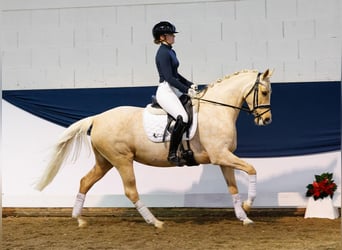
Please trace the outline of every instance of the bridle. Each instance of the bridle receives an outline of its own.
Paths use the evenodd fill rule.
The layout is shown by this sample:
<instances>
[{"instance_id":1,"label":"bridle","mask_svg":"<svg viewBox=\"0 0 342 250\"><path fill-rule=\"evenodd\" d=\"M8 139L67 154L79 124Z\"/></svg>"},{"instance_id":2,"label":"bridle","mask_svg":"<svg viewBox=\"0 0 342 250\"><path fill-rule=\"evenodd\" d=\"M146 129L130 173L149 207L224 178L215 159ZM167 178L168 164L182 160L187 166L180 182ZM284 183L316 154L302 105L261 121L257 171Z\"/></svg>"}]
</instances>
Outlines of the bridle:
<instances>
[{"instance_id":1,"label":"bridle","mask_svg":"<svg viewBox=\"0 0 342 250\"><path fill-rule=\"evenodd\" d=\"M193 97L193 99L196 99L201 101L210 103L235 109L237 109L248 113L249 114L254 114L254 117L260 119L261 116L271 110L271 105L268 104L264 105L260 105L258 104L259 96L259 85L261 84L260 79L260 75L263 73L258 73L256 80L253 86L244 98L246 101L247 97L253 93L253 106L251 110L248 106L243 106L241 107L235 106L228 104L215 101L206 99L199 97ZM263 112L259 113L256 111L259 109L265 109Z\"/></svg>"}]
</instances>

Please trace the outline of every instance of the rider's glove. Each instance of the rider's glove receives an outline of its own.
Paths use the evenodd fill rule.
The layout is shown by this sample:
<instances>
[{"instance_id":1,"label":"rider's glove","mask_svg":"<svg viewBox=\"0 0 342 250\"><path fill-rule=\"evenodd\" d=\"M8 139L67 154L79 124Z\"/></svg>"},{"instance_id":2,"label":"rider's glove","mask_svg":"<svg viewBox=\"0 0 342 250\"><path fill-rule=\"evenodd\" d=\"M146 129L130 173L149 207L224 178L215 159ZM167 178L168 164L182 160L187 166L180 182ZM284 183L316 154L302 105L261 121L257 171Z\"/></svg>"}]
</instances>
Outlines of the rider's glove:
<instances>
[{"instance_id":1,"label":"rider's glove","mask_svg":"<svg viewBox=\"0 0 342 250\"><path fill-rule=\"evenodd\" d=\"M195 97L197 93L193 88L189 88L188 91L188 96L192 97L191 98Z\"/></svg>"},{"instance_id":2,"label":"rider's glove","mask_svg":"<svg viewBox=\"0 0 342 250\"><path fill-rule=\"evenodd\" d=\"M190 88L196 91L197 93L198 89L198 85L194 84L192 84Z\"/></svg>"}]
</instances>

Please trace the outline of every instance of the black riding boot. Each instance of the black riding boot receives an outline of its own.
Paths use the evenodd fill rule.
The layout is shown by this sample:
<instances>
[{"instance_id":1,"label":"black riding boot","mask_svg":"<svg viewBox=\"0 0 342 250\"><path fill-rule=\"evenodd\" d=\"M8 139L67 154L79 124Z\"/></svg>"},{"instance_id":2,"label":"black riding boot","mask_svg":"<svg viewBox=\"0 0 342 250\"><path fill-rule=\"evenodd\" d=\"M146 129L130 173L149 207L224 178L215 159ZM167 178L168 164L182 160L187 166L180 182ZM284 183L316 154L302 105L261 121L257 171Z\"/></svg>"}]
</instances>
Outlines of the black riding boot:
<instances>
[{"instance_id":1,"label":"black riding boot","mask_svg":"<svg viewBox=\"0 0 342 250\"><path fill-rule=\"evenodd\" d=\"M177 165L180 166L185 164L177 155L178 148L182 140L183 134L185 132L187 124L183 122L182 117L180 116L178 116L171 135L169 151L168 157L168 161Z\"/></svg>"}]
</instances>

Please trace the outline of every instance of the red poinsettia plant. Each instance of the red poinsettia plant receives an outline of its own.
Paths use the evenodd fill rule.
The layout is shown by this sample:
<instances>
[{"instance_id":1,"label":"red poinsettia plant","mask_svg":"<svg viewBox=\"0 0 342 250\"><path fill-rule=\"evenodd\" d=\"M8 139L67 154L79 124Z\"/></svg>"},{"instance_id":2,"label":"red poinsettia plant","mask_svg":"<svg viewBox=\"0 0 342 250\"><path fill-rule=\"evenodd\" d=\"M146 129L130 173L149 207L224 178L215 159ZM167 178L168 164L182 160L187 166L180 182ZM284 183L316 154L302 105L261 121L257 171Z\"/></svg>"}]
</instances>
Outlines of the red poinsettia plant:
<instances>
[{"instance_id":1,"label":"red poinsettia plant","mask_svg":"<svg viewBox=\"0 0 342 250\"><path fill-rule=\"evenodd\" d=\"M322 199L329 196L332 198L335 190L337 189L337 185L334 182L332 173L324 173L320 175L315 175L315 181L313 181L313 183L306 186L307 190L306 195L306 197L310 197L313 196L314 200L321 199Z\"/></svg>"}]
</instances>

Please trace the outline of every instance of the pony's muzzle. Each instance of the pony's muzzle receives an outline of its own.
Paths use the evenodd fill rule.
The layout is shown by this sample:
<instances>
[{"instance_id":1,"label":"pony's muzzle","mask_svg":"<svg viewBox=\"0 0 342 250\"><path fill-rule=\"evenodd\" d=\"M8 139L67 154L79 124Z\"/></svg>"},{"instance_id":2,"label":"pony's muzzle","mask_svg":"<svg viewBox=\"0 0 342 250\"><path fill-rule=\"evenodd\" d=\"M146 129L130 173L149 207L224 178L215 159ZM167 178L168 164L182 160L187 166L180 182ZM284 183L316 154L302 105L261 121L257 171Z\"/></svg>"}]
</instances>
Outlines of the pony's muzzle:
<instances>
[{"instance_id":1,"label":"pony's muzzle","mask_svg":"<svg viewBox=\"0 0 342 250\"><path fill-rule=\"evenodd\" d=\"M268 125L272 122L272 117L270 112L267 112L262 115L255 117L255 124L259 126L263 126Z\"/></svg>"},{"instance_id":2,"label":"pony's muzzle","mask_svg":"<svg viewBox=\"0 0 342 250\"><path fill-rule=\"evenodd\" d=\"M271 123L272 122L272 118L271 117L267 117L264 119L263 120L264 125L267 125Z\"/></svg>"}]
</instances>

